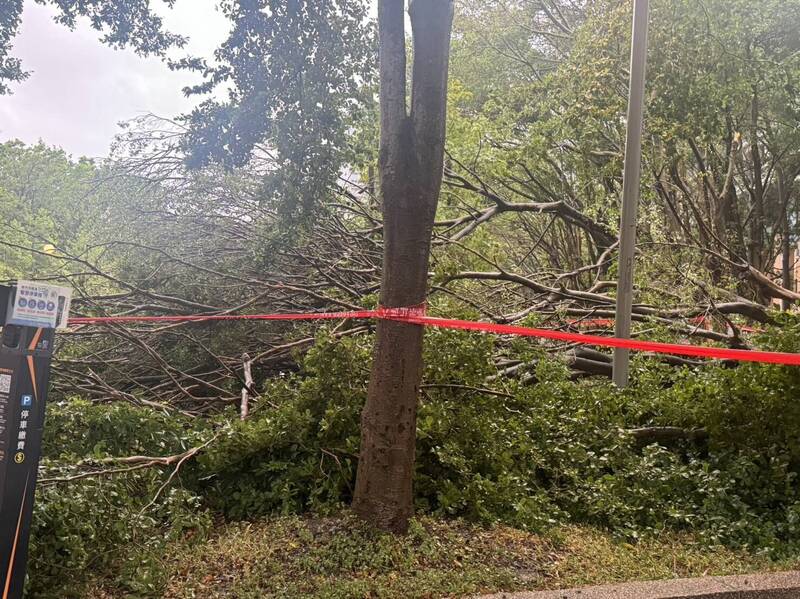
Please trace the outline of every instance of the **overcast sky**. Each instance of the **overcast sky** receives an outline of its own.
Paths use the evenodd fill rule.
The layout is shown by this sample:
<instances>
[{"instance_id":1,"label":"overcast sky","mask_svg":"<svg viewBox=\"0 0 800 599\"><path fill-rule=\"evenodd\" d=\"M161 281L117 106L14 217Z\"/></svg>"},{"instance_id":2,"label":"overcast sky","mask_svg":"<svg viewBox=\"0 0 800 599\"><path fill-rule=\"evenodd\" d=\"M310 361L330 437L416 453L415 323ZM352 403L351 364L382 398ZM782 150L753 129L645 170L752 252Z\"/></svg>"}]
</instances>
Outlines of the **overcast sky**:
<instances>
[{"instance_id":1,"label":"overcast sky","mask_svg":"<svg viewBox=\"0 0 800 599\"><path fill-rule=\"evenodd\" d=\"M14 43L12 55L22 60L24 69L32 73L26 81L10 84L13 94L0 97L0 142L15 138L31 144L41 139L49 145L61 147L74 156L101 157L107 155L113 137L119 131L118 123L148 113L169 117L187 112L199 101L199 97L185 98L181 91L184 86L199 82L198 74L170 71L159 58L140 58L130 50L115 51L99 43L99 34L82 20L73 32L53 22L54 9L25 0L22 24ZM162 16L169 30L186 36L190 39L187 48L173 53L174 58L189 54L208 57L227 36L229 24L216 9L217 0L177 0L175 7L168 11L161 2L151 2Z\"/></svg>"},{"instance_id":2,"label":"overcast sky","mask_svg":"<svg viewBox=\"0 0 800 599\"><path fill-rule=\"evenodd\" d=\"M142 59L129 50L115 51L101 44L97 33L83 21L73 32L51 21L55 10L26 1L21 28L14 42L13 55L21 59L26 70L31 71L31 76L20 84L11 84L14 94L0 97L0 142L15 138L32 144L43 139L47 144L61 147L74 156L100 157L106 155L113 137L118 131L117 123L149 112L169 117L188 111L199 99L183 97L181 90L185 85L197 82L197 74L171 72L158 58ZM215 8L216 0L178 0L174 9L161 11L169 30L189 36L189 53L207 56L224 40L228 31L228 23Z\"/></svg>"}]
</instances>

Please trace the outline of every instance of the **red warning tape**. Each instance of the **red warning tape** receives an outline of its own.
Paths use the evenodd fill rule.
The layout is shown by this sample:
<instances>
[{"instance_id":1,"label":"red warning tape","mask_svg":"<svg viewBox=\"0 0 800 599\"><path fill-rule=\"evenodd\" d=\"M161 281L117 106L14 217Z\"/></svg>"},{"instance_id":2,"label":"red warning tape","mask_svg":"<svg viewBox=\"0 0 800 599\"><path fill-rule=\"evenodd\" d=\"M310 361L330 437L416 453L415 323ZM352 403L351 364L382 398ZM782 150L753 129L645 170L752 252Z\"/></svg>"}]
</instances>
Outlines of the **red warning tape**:
<instances>
[{"instance_id":1,"label":"red warning tape","mask_svg":"<svg viewBox=\"0 0 800 599\"><path fill-rule=\"evenodd\" d=\"M402 308L381 308L374 310L289 314L205 315L92 317L76 317L69 320L69 325L83 325L140 322L190 322L252 320L287 320L352 319L384 319L440 328L468 330L499 334L542 338L588 345L628 349L637 351L741 361L779 364L800 366L800 354L732 349L625 339L518 326L425 316L425 306Z\"/></svg>"},{"instance_id":2,"label":"red warning tape","mask_svg":"<svg viewBox=\"0 0 800 599\"><path fill-rule=\"evenodd\" d=\"M541 329L517 326L430 317L412 317L400 318L383 316L385 318L429 326L444 328L470 330L520 336L543 338L589 345L629 349L639 351L731 360L791 365L800 365L800 354L730 349L627 339Z\"/></svg>"},{"instance_id":3,"label":"red warning tape","mask_svg":"<svg viewBox=\"0 0 800 599\"><path fill-rule=\"evenodd\" d=\"M568 320L569 325L584 328L596 327L605 328L613 328L616 320L608 318L581 319ZM706 327L712 320L706 316L697 316L688 320L699 326ZM763 332L762 329L746 326L738 327L740 331L750 333L756 333Z\"/></svg>"},{"instance_id":4,"label":"red warning tape","mask_svg":"<svg viewBox=\"0 0 800 599\"><path fill-rule=\"evenodd\" d=\"M143 322L162 322L166 323L246 320L307 320L330 319L355 319L378 318L378 310L363 310L361 311L327 312L326 313L270 314L218 315L186 315L164 316L119 316L97 317L73 317L68 320L68 324L72 326L98 324L128 323Z\"/></svg>"}]
</instances>

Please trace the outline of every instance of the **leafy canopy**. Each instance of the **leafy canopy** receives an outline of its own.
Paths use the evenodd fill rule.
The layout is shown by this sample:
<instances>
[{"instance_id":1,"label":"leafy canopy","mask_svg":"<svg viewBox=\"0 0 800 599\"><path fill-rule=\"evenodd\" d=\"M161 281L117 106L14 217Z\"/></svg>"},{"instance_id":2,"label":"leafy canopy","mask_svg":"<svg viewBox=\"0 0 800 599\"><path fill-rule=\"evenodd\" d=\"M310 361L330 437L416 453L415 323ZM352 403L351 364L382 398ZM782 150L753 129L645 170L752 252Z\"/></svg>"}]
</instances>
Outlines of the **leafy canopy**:
<instances>
[{"instance_id":1,"label":"leafy canopy","mask_svg":"<svg viewBox=\"0 0 800 599\"><path fill-rule=\"evenodd\" d=\"M214 162L230 167L242 166L249 161L254 151L266 152L275 162L272 176L268 178L269 190L288 203L288 212L298 203L307 208L316 203L334 181L342 165L350 114L362 103L365 86L371 79L374 68L373 30L367 18L367 3L362 0L330 0L323 2L308 0L227 0L221 3L222 11L232 24L230 36L215 53L216 64L212 66L199 59L187 59L174 64L175 68L187 68L202 72L206 82L186 90L190 94L208 93L219 86L228 87L227 101L207 100L185 118L189 128L186 144L189 166L198 167Z\"/></svg>"}]
</instances>

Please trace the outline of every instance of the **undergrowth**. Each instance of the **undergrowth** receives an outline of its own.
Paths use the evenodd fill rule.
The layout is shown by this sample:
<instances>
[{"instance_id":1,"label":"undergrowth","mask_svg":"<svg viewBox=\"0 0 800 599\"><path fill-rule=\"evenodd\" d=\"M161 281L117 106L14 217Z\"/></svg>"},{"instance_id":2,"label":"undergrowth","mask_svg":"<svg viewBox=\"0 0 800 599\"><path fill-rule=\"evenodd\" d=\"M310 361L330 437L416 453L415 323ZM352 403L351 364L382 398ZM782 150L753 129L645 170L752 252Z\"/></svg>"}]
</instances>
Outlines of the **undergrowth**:
<instances>
[{"instance_id":1,"label":"undergrowth","mask_svg":"<svg viewBox=\"0 0 800 599\"><path fill-rule=\"evenodd\" d=\"M714 365L678 370L641 355L633 359L633 385L621 392L603 379L572 380L566 367L529 341L506 341L475 333L431 330L426 336L426 369L420 399L415 487L417 513L490 525L501 524L543 534L578 524L606 531L622 543L646 543L662 534L689 534L704 547L724 547L773 560L792 558L800 549L800 491L796 480L800 455L800 369L760 364ZM370 336L334 340L322 332L312 350L300 358L301 372L267 381L250 418L242 423L231 412L209 419L197 419L122 405L91 405L75 398L50 406L46 428L45 455L34 520L29 587L31 597L81 597L91 571L131 596L161 596L169 581L164 555L176 544L202 543L222 517L229 522L296 514L336 514L349 502L354 482L359 439L359 414L365 398L371 342ZM160 489L171 469L153 468L65 482L78 462L95 467L103 457L137 454L169 456L216 436L215 442L182 468L169 487ZM756 340L761 348L800 352L800 325L788 318ZM637 440L629 431L652 426L676 426L708 433L699 440L680 440L661 445ZM500 355L531 364L526 377L489 379L498 372L493 359Z\"/></svg>"}]
</instances>

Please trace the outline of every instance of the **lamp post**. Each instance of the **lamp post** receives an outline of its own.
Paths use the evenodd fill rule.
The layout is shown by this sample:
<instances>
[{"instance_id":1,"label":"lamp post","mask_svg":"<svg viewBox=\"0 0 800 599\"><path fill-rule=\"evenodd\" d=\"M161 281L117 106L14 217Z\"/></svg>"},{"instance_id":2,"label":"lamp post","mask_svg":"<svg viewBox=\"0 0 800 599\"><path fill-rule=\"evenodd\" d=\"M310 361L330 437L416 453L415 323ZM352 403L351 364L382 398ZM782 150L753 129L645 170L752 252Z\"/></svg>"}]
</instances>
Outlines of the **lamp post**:
<instances>
[{"instance_id":1,"label":"lamp post","mask_svg":"<svg viewBox=\"0 0 800 599\"><path fill-rule=\"evenodd\" d=\"M633 287L633 278L641 163L641 143L643 116L649 6L649 0L633 0L633 17L630 74L623 181L622 208L620 222L619 272L616 303L615 336L626 339L630 337ZM613 363L613 380L619 388L627 386L629 369L629 349L615 348Z\"/></svg>"}]
</instances>

